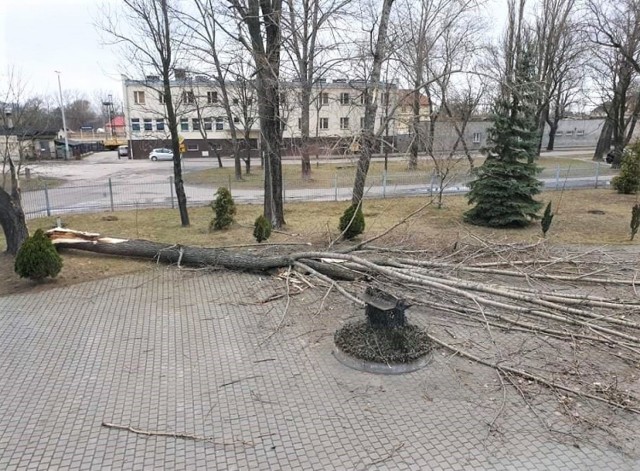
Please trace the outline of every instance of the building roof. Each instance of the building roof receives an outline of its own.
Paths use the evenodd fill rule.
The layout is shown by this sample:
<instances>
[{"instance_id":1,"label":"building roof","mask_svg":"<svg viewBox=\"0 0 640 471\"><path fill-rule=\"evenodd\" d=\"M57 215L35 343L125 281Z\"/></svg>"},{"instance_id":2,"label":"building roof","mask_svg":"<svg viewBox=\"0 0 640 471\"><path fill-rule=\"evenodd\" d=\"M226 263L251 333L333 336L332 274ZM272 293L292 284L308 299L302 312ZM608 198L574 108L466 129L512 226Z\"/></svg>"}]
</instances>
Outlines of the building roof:
<instances>
[{"instance_id":1,"label":"building roof","mask_svg":"<svg viewBox=\"0 0 640 471\"><path fill-rule=\"evenodd\" d=\"M124 127L125 125L125 121L124 116L116 116L106 125L109 127Z\"/></svg>"},{"instance_id":2,"label":"building roof","mask_svg":"<svg viewBox=\"0 0 640 471\"><path fill-rule=\"evenodd\" d=\"M413 98L415 91L408 89L402 89L398 91L398 97L399 97L398 101L401 106L406 105L413 105ZM429 107L429 100L426 95L420 94L420 107Z\"/></svg>"}]
</instances>

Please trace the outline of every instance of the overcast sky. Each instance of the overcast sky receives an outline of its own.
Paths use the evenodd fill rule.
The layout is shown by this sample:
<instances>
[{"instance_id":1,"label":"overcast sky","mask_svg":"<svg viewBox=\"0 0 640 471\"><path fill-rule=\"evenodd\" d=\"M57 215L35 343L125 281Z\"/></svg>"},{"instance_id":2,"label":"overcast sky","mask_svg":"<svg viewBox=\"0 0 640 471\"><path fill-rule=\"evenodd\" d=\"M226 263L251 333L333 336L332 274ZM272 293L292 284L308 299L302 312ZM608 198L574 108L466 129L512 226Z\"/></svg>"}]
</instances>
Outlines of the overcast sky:
<instances>
[{"instance_id":1,"label":"overcast sky","mask_svg":"<svg viewBox=\"0 0 640 471\"><path fill-rule=\"evenodd\" d=\"M0 0L0 78L6 73L7 67L13 66L29 84L31 92L39 94L57 93L57 78L54 71L60 70L63 89L82 91L91 98L96 90L108 90L121 95L121 84L118 65L117 49L102 46L100 35L94 24L99 15L103 0Z\"/></svg>"},{"instance_id":2,"label":"overcast sky","mask_svg":"<svg viewBox=\"0 0 640 471\"><path fill-rule=\"evenodd\" d=\"M55 70L61 71L62 88L67 91L78 91L92 98L97 90L113 92L115 96L121 96L121 59L117 48L103 45L101 34L95 25L99 20L103 4L118 5L119 0L0 0L0 81L5 74L8 67L14 67L29 84L32 94L57 94L57 80ZM488 0L493 7L486 10L495 25L502 25L506 12L506 0Z\"/></svg>"}]
</instances>

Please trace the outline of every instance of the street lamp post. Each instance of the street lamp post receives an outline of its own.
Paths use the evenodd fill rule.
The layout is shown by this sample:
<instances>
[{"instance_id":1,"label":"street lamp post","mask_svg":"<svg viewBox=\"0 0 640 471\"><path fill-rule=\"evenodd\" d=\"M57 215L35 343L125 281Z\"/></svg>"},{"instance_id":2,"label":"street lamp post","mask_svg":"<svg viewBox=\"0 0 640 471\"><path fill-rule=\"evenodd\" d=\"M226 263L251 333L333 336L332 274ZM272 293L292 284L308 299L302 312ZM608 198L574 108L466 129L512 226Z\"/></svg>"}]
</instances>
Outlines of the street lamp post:
<instances>
[{"instance_id":1,"label":"street lamp post","mask_svg":"<svg viewBox=\"0 0 640 471\"><path fill-rule=\"evenodd\" d=\"M62 73L59 71L54 71L58 76L59 93L61 113L62 113L63 128L65 145L65 160L69 160L69 147L67 134L67 130L65 114L64 107L62 92L60 74Z\"/></svg>"}]
</instances>

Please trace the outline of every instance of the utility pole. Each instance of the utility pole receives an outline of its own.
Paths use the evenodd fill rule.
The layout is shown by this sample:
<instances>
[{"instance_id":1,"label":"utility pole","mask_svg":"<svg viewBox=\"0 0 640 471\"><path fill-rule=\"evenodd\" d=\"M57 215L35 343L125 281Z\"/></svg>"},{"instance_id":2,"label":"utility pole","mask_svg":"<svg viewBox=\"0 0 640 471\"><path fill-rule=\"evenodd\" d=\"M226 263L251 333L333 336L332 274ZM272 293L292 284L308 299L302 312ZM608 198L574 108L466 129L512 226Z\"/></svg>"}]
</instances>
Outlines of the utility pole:
<instances>
[{"instance_id":1,"label":"utility pole","mask_svg":"<svg viewBox=\"0 0 640 471\"><path fill-rule=\"evenodd\" d=\"M58 76L59 93L61 113L62 113L63 128L65 145L65 160L69 160L69 147L67 133L66 119L65 116L63 99L62 92L60 74L62 73L59 71L54 71Z\"/></svg>"}]
</instances>

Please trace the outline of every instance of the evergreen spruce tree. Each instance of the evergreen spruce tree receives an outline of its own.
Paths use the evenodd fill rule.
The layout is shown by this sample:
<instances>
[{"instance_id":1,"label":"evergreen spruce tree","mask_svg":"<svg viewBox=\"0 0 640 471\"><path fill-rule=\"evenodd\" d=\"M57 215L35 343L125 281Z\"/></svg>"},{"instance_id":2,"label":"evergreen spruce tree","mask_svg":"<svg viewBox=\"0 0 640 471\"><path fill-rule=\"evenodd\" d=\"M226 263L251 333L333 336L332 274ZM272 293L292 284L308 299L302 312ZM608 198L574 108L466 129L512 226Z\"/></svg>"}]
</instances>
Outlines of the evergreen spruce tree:
<instances>
[{"instance_id":1,"label":"evergreen spruce tree","mask_svg":"<svg viewBox=\"0 0 640 471\"><path fill-rule=\"evenodd\" d=\"M533 68L530 54L525 51L520 54L516 63L514 80L506 87L507 92L494 104L493 125L488 131L488 146L481 150L486 157L485 162L475 172L476 178L470 185L470 191L467 196L469 203L476 205L464 214L465 221L475 225L494 227L524 227L539 218L538 213L542 204L532 198L539 193L542 184L536 177L540 170L535 163L539 135L535 112L535 100L537 88L533 78Z\"/></svg>"}]
</instances>

